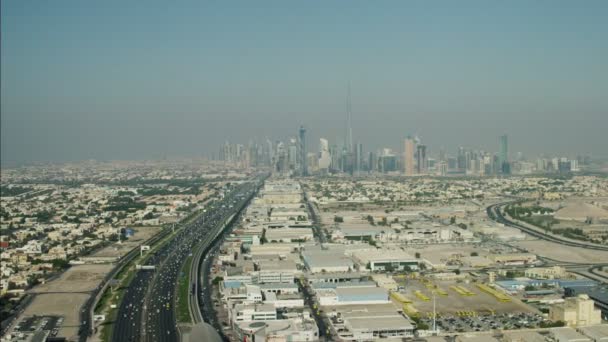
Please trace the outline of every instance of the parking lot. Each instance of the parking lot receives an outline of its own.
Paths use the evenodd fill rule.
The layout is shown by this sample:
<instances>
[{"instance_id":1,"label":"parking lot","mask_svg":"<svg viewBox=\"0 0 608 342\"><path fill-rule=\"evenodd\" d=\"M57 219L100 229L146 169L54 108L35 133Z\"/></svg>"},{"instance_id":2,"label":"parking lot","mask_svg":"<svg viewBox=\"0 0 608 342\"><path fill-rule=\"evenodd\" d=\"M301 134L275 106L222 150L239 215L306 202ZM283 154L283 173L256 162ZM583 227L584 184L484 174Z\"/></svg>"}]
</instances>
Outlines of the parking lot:
<instances>
[{"instance_id":1,"label":"parking lot","mask_svg":"<svg viewBox=\"0 0 608 342\"><path fill-rule=\"evenodd\" d=\"M64 318L60 316L28 316L30 317L25 317L14 327L13 334L24 340L29 338L33 341L35 341L48 333L49 338L57 336L59 329L63 325Z\"/></svg>"},{"instance_id":2,"label":"parking lot","mask_svg":"<svg viewBox=\"0 0 608 342\"><path fill-rule=\"evenodd\" d=\"M60 275L59 277L47 283L34 288L30 291L36 294L34 299L24 312L24 317L33 316L61 316L64 322L59 330L59 336L70 338L77 338L80 321L80 310L82 306L90 296L90 292L98 286L107 272L111 269L112 265L108 264L99 264L97 265L79 265L73 266Z\"/></svg>"}]
</instances>

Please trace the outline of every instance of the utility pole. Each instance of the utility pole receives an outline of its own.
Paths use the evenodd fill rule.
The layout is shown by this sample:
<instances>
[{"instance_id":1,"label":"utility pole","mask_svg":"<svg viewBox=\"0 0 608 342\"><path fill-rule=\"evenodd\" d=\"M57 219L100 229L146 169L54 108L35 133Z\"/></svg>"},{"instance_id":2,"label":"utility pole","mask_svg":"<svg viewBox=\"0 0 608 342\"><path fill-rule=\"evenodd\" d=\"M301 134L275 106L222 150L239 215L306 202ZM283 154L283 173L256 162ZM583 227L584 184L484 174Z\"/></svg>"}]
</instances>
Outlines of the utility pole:
<instances>
[{"instance_id":1,"label":"utility pole","mask_svg":"<svg viewBox=\"0 0 608 342\"><path fill-rule=\"evenodd\" d=\"M436 325L436 299L435 292L433 292L433 335L435 335L437 334Z\"/></svg>"}]
</instances>

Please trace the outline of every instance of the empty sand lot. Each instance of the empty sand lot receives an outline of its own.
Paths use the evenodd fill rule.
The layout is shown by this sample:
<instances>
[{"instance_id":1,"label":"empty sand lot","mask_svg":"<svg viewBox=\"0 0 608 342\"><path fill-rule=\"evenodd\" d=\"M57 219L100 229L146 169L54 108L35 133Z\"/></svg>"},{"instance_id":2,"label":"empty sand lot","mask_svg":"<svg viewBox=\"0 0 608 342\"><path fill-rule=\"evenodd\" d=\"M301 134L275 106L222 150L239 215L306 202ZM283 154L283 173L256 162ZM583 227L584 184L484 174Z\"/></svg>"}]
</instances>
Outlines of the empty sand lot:
<instances>
[{"instance_id":1,"label":"empty sand lot","mask_svg":"<svg viewBox=\"0 0 608 342\"><path fill-rule=\"evenodd\" d=\"M37 294L31 303L24 312L21 317L26 317L36 315L52 315L64 317L63 323L59 329L58 336L65 337L70 341L74 341L78 340L78 331L80 323L79 312L80 308L90 296L84 293L48 293L46 294Z\"/></svg>"},{"instance_id":2,"label":"empty sand lot","mask_svg":"<svg viewBox=\"0 0 608 342\"><path fill-rule=\"evenodd\" d=\"M105 275L112 269L113 265L109 264L89 264L85 265L77 265L71 267L57 278L45 284L37 286L31 290L31 293L55 293L59 292L64 293L87 292L91 291L97 287Z\"/></svg>"},{"instance_id":3,"label":"empty sand lot","mask_svg":"<svg viewBox=\"0 0 608 342\"><path fill-rule=\"evenodd\" d=\"M36 287L30 291L35 297L32 302L25 310L21 317L26 317L34 315L53 315L65 317L63 323L59 330L59 335L67 338L71 340L77 340L78 328L80 323L79 312L82 306L90 296L89 292L96 288L100 283L104 276L112 269L113 265L109 264L98 264L96 265L81 265L73 266L57 278L45 284Z\"/></svg>"},{"instance_id":4,"label":"empty sand lot","mask_svg":"<svg viewBox=\"0 0 608 342\"><path fill-rule=\"evenodd\" d=\"M89 256L96 257L119 257L124 255L130 251L130 250L139 246L152 237L160 232L161 228L160 226L147 226L143 227L134 227L134 235L123 241L119 244L115 243L97 251Z\"/></svg>"},{"instance_id":5,"label":"empty sand lot","mask_svg":"<svg viewBox=\"0 0 608 342\"><path fill-rule=\"evenodd\" d=\"M608 261L608 252L596 250L568 246L543 240L537 240L529 240L514 242L512 244L526 249L530 252L541 256L560 261L584 263L604 263Z\"/></svg>"}]
</instances>

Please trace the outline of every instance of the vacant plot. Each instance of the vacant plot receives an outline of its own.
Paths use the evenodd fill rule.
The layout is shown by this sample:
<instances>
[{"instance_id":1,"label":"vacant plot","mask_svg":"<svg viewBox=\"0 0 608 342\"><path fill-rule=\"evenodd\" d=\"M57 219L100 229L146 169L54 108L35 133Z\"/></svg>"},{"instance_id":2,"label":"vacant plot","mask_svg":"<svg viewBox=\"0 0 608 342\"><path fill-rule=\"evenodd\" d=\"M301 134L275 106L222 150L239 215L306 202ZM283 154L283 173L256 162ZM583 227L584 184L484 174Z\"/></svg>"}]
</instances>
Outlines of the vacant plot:
<instances>
[{"instance_id":1,"label":"vacant plot","mask_svg":"<svg viewBox=\"0 0 608 342\"><path fill-rule=\"evenodd\" d=\"M30 291L33 293L55 293L59 292L63 293L86 292L90 291L96 288L105 275L111 270L113 266L109 264L94 264L90 265L79 265L73 266L57 278L45 284L37 286Z\"/></svg>"},{"instance_id":2,"label":"vacant plot","mask_svg":"<svg viewBox=\"0 0 608 342\"><path fill-rule=\"evenodd\" d=\"M568 246L543 240L527 240L523 241L513 242L512 244L526 249L530 252L541 256L560 261L586 263L600 263L608 261L608 252Z\"/></svg>"},{"instance_id":3,"label":"vacant plot","mask_svg":"<svg viewBox=\"0 0 608 342\"><path fill-rule=\"evenodd\" d=\"M68 338L68 340L77 340L77 337L80 320L79 312L82 306L90 296L89 292L96 288L108 272L112 269L113 265L107 264L96 264L94 265L78 265L72 267L55 279L45 284L37 286L30 291L36 295L31 304L28 305L21 317L26 317L36 315L47 315L62 316L64 320L58 335Z\"/></svg>"},{"instance_id":4,"label":"vacant plot","mask_svg":"<svg viewBox=\"0 0 608 342\"><path fill-rule=\"evenodd\" d=\"M144 227L134 227L134 235L125 240L120 243L115 243L100 250L96 252L91 255L93 257L117 257L122 256L129 252L131 249L136 248L141 245L147 240L155 235L160 232L161 227L157 226L148 226Z\"/></svg>"},{"instance_id":5,"label":"vacant plot","mask_svg":"<svg viewBox=\"0 0 608 342\"><path fill-rule=\"evenodd\" d=\"M38 294L31 303L25 310L21 317L27 317L35 315L56 316L60 316L64 318L63 323L59 329L58 336L66 337L69 340L74 341L78 339L78 331L80 322L79 313L81 307L88 298L89 294L79 293L49 293L45 294Z\"/></svg>"},{"instance_id":6,"label":"vacant plot","mask_svg":"<svg viewBox=\"0 0 608 342\"><path fill-rule=\"evenodd\" d=\"M452 259L459 259L465 257L469 257L473 252L480 256L485 256L490 253L485 249L480 247L478 244L455 243L453 244L418 245L410 245L404 248L410 254L420 253L420 258L425 259L436 265L443 264Z\"/></svg>"}]
</instances>

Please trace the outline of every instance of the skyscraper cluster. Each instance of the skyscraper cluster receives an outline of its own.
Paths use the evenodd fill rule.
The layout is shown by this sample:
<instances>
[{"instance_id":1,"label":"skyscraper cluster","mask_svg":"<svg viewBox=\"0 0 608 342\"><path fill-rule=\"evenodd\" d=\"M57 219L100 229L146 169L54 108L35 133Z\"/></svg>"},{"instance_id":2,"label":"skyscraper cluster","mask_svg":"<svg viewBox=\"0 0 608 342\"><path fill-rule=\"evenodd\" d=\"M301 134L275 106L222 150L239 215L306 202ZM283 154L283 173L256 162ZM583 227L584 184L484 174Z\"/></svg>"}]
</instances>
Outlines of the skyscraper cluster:
<instances>
[{"instance_id":1,"label":"skyscraper cluster","mask_svg":"<svg viewBox=\"0 0 608 342\"><path fill-rule=\"evenodd\" d=\"M572 158L563 157L546 157L528 160L519 151L514 158L510 155L507 135L498 136L497 152L491 152L459 146L451 156L443 147L432 157L427 145L422 143L421 138L408 136L404 139L401 151L397 151L387 147L365 153L363 144L358 142L350 145L350 138L343 139L343 145L333 144L326 138L320 138L316 152L308 152L307 143L307 130L301 125L295 135L283 141L273 141L267 138L262 144L251 140L247 145L226 143L220 148L219 159L238 167L267 167L278 173L302 176L313 174L345 174L357 176L374 173L400 174L407 176L431 175L438 176L481 176L541 173L566 173L579 171L581 165L590 164L590 156ZM349 121L346 133L352 132Z\"/></svg>"},{"instance_id":2,"label":"skyscraper cluster","mask_svg":"<svg viewBox=\"0 0 608 342\"><path fill-rule=\"evenodd\" d=\"M361 175L371 173L384 173L401 174L406 176L435 175L439 176L458 175L484 176L491 175L509 175L513 172L520 174L539 172L551 172L560 173L575 172L579 170L579 164L583 164L581 158L572 160L564 157L538 159L534 162L526 160L519 151L514 159L509 155L509 140L506 134L499 136L497 153L461 147L457 148L455 155L449 155L444 148L439 149L438 158L431 158L431 152L418 136L407 136L403 141L402 148L399 152L387 147L365 153L362 143L353 141L351 91L349 83L347 90L346 111L344 138L341 146L337 143L331 144L327 138L320 138L317 152L309 153L307 147L306 129L301 125L296 134L285 141L272 141L268 138L262 145L251 141L246 145L225 143L220 150L220 160L242 167L268 167L276 172L301 176L306 176L312 173Z\"/></svg>"},{"instance_id":3,"label":"skyscraper cluster","mask_svg":"<svg viewBox=\"0 0 608 342\"><path fill-rule=\"evenodd\" d=\"M308 164L309 158L306 147L306 130L302 125L298 131L298 135L289 138L287 142L279 141L273 141L267 138L265 142L261 144L251 140L248 145L236 144L225 142L220 149L219 154L219 160L224 162L241 168L256 167L262 167L271 168L275 171L280 173L304 176L308 175Z\"/></svg>"}]
</instances>

